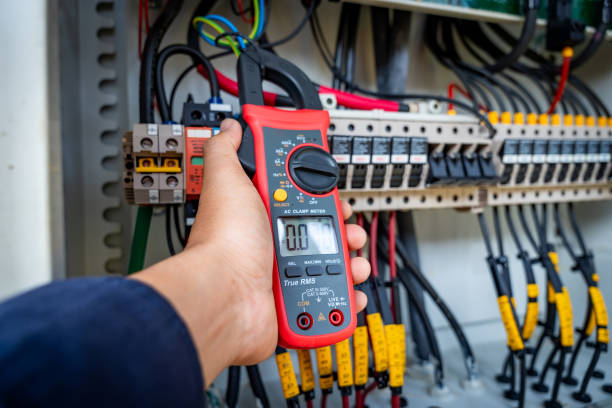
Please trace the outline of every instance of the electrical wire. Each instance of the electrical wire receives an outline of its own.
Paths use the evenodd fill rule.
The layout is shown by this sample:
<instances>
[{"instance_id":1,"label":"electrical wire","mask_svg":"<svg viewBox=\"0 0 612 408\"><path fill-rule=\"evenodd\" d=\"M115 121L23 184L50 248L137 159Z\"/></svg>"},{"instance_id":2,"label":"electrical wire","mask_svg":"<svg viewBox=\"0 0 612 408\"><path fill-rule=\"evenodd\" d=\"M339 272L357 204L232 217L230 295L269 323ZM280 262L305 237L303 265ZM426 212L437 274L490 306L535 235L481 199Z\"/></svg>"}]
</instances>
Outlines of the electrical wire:
<instances>
[{"instance_id":1,"label":"electrical wire","mask_svg":"<svg viewBox=\"0 0 612 408\"><path fill-rule=\"evenodd\" d=\"M171 221L171 217L172 205L167 204L165 208L165 234L167 246L170 254L172 256L176 255L176 253L173 242L172 234Z\"/></svg>"},{"instance_id":2,"label":"electrical wire","mask_svg":"<svg viewBox=\"0 0 612 408\"><path fill-rule=\"evenodd\" d=\"M475 108L465 103L442 96L415 93L411 94L394 94L371 91L361 88L352 82L348 82L344 76L339 75L339 78L346 86L355 91L363 94L380 98L396 100L425 99L423 100L431 99L447 103L451 102L461 108L470 112L485 124L485 125L489 131L489 138L493 138L496 132L495 129L487 118L479 112L478 107ZM318 49L325 63L332 72L337 72L337 70L330 61L326 55L318 35L315 34L316 30L316 25L311 23L311 28L313 31L313 36Z\"/></svg>"},{"instance_id":3,"label":"electrical wire","mask_svg":"<svg viewBox=\"0 0 612 408\"><path fill-rule=\"evenodd\" d=\"M174 205L172 206L173 214L173 218L175 230L176 233L180 243L181 243L182 247L185 247L186 243L186 239L184 235L181 230L181 223L179 217L179 205Z\"/></svg>"},{"instance_id":4,"label":"electrical wire","mask_svg":"<svg viewBox=\"0 0 612 408\"><path fill-rule=\"evenodd\" d=\"M315 8L316 0L312 0L303 18L293 31L288 34L280 39L268 43L262 46L262 48L269 49L285 43L290 41L298 35L304 27L309 20Z\"/></svg>"},{"instance_id":5,"label":"electrical wire","mask_svg":"<svg viewBox=\"0 0 612 408\"><path fill-rule=\"evenodd\" d=\"M161 51L158 58L158 63L155 72L158 108L163 122L169 122L171 115L164 87L163 71L166 60L170 57L177 54L187 55L198 60L199 64L206 68L209 74L209 78L210 92L212 97L219 97L219 84L213 67L209 60L199 51L192 48L186 45L175 44L168 46Z\"/></svg>"},{"instance_id":6,"label":"electrical wire","mask_svg":"<svg viewBox=\"0 0 612 408\"><path fill-rule=\"evenodd\" d=\"M530 43L534 36L535 32L540 0L530 0L524 2L524 14L525 14L523 26L518 40L513 48L509 53L504 55L494 63L486 66L487 71L498 72L510 66L520 58L528 48Z\"/></svg>"},{"instance_id":7,"label":"electrical wire","mask_svg":"<svg viewBox=\"0 0 612 408\"><path fill-rule=\"evenodd\" d=\"M559 81L555 95L548 109L547 114L551 114L555 112L556 105L558 104L562 97L565 89L565 85L570 71L570 66L571 56L573 55L573 51L571 47L565 47L563 51L563 61L561 73Z\"/></svg>"},{"instance_id":8,"label":"electrical wire","mask_svg":"<svg viewBox=\"0 0 612 408\"><path fill-rule=\"evenodd\" d=\"M173 115L173 111L174 101L178 88L180 84L184 79L193 69L197 67L197 64L192 64L184 69L175 81L170 94L169 106L170 117L172 121Z\"/></svg>"}]
</instances>

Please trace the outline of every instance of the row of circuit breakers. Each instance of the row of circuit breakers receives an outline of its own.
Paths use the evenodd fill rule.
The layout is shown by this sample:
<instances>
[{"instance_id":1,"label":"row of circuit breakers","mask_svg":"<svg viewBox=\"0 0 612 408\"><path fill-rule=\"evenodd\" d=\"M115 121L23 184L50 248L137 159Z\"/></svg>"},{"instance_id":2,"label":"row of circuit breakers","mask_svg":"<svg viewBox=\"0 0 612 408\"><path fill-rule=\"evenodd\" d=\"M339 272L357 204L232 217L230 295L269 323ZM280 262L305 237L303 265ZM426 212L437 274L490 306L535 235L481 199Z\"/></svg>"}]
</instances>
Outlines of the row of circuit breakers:
<instances>
[{"instance_id":1,"label":"row of circuit breakers","mask_svg":"<svg viewBox=\"0 0 612 408\"><path fill-rule=\"evenodd\" d=\"M340 168L340 192L377 191L403 191L482 186L482 188L577 187L587 185L604 185L612 181L612 132L610 127L518 125L496 125L496 137L489 139L487 133L471 119L443 115L414 119L386 115L383 120L364 117L334 117L332 112L332 123L328 137L330 149ZM123 144L125 193L129 202L137 204L170 204L198 198L201 190L203 167L203 142L218 132L218 128L175 125L138 124L125 135Z\"/></svg>"}]
</instances>

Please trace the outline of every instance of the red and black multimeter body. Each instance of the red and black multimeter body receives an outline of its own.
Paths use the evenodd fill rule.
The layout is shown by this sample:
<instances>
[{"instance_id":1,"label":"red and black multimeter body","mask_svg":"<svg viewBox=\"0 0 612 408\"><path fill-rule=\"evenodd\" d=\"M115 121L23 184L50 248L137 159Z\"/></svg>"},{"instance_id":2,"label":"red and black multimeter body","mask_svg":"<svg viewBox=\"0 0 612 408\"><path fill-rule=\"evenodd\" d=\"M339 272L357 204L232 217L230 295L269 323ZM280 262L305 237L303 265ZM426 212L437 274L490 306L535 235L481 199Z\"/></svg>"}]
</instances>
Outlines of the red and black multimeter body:
<instances>
[{"instance_id":1,"label":"red and black multimeter body","mask_svg":"<svg viewBox=\"0 0 612 408\"><path fill-rule=\"evenodd\" d=\"M330 121L328 112L323 110L316 90L305 74L292 64L267 51L250 47L241 54L238 63L238 78L242 117L246 124L239 156L247 173L254 173L253 182L260 194L269 216L275 251L273 285L279 332L279 345L286 348L314 348L334 344L351 336L356 326L353 285L340 201L336 185L339 177L339 168L329 152L326 133ZM263 106L262 83L264 79L276 84L286 91L299 109L295 110L284 110Z\"/></svg>"}]
</instances>

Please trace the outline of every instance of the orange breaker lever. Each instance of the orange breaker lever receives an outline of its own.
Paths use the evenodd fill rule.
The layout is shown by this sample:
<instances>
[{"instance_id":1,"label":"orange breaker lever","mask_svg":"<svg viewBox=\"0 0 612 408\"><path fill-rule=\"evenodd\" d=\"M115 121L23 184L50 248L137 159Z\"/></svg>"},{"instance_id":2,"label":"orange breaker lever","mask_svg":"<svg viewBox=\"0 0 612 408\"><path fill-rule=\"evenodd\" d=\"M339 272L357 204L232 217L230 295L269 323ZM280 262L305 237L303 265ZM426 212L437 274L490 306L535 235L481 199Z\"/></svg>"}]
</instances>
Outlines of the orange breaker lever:
<instances>
[{"instance_id":1,"label":"orange breaker lever","mask_svg":"<svg viewBox=\"0 0 612 408\"><path fill-rule=\"evenodd\" d=\"M269 52L251 46L241 54L238 63L239 96L242 107L242 119L246 125L239 154L243 168L250 174L268 212L275 251L274 256L273 287L279 331L279 345L286 348L316 348L337 343L351 336L356 326L354 295L347 242L337 187L339 169L329 150L326 133L329 125L329 114L323 110L316 90L305 74L292 64ZM262 83L264 79L274 83L285 90L299 109L285 110L264 106Z\"/></svg>"}]
</instances>

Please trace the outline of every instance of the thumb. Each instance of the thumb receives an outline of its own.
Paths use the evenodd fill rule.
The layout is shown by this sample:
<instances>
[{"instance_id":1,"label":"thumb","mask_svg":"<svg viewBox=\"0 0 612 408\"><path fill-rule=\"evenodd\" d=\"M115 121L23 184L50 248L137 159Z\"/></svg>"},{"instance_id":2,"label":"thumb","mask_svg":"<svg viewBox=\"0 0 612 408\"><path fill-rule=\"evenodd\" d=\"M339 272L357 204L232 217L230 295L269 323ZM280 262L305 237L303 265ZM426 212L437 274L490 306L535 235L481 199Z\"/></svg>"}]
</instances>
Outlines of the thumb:
<instances>
[{"instance_id":1,"label":"thumb","mask_svg":"<svg viewBox=\"0 0 612 408\"><path fill-rule=\"evenodd\" d=\"M220 126L220 133L207 140L204 146L204 163L203 186L203 192L209 188L221 182L228 185L235 183L236 177L248 179L245 174L239 161L236 153L240 145L242 137L242 129L240 125L236 120L230 119L225 119Z\"/></svg>"}]
</instances>

